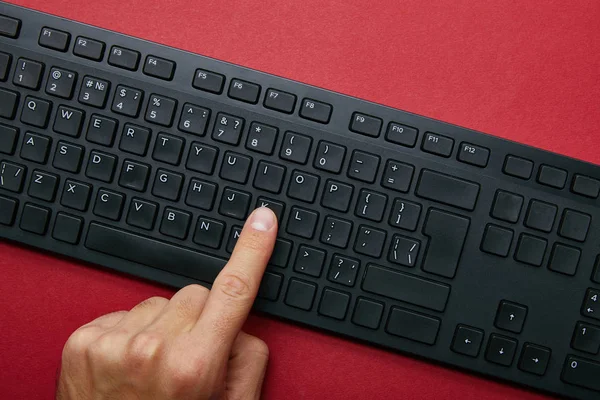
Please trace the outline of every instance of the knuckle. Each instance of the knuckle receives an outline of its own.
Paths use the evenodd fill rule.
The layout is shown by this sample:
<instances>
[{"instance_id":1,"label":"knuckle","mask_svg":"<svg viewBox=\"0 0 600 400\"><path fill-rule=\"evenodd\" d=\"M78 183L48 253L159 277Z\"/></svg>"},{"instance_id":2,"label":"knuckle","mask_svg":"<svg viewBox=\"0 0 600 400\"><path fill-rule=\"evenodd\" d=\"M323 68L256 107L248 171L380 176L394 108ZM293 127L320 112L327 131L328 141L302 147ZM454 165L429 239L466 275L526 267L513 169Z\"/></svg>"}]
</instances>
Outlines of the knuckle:
<instances>
[{"instance_id":1,"label":"knuckle","mask_svg":"<svg viewBox=\"0 0 600 400\"><path fill-rule=\"evenodd\" d=\"M181 358L171 357L166 364L164 376L168 377L168 381L166 387L169 398L181 398L190 393L194 393L206 374L208 366L202 358L197 357L193 357L183 360Z\"/></svg>"},{"instance_id":2,"label":"knuckle","mask_svg":"<svg viewBox=\"0 0 600 400\"><path fill-rule=\"evenodd\" d=\"M124 354L123 343L127 340L128 334L125 330L120 329L111 331L102 335L87 347L87 355L91 363L96 363L102 365L112 364L112 363L121 361Z\"/></svg>"},{"instance_id":3,"label":"knuckle","mask_svg":"<svg viewBox=\"0 0 600 400\"><path fill-rule=\"evenodd\" d=\"M93 341L95 337L93 330L96 328L90 327L84 327L78 329L72 333L66 342L63 351L63 358L67 358L78 357L85 354L88 348Z\"/></svg>"},{"instance_id":4,"label":"knuckle","mask_svg":"<svg viewBox=\"0 0 600 400\"><path fill-rule=\"evenodd\" d=\"M157 360L161 354L164 343L164 338L159 334L155 332L140 332L130 340L125 357L125 363L132 368L138 368L146 365L151 364Z\"/></svg>"},{"instance_id":5,"label":"knuckle","mask_svg":"<svg viewBox=\"0 0 600 400\"><path fill-rule=\"evenodd\" d=\"M242 272L239 271L229 272L222 276L220 284L217 288L228 297L234 300L245 300L249 298L252 292L252 282L249 276Z\"/></svg>"},{"instance_id":6,"label":"knuckle","mask_svg":"<svg viewBox=\"0 0 600 400\"><path fill-rule=\"evenodd\" d=\"M136 310L150 308L160 307L165 305L168 301L167 299L162 297L156 296L149 298L136 305L132 310Z\"/></svg>"}]
</instances>

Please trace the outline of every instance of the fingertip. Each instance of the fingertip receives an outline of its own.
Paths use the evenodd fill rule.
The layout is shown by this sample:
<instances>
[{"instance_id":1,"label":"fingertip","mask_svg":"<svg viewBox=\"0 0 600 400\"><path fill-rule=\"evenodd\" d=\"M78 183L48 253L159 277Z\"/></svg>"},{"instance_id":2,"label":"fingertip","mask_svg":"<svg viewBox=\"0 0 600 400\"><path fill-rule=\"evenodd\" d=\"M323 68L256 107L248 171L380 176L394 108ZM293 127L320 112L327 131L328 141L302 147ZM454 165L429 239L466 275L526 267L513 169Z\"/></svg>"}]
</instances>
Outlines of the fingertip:
<instances>
[{"instance_id":1,"label":"fingertip","mask_svg":"<svg viewBox=\"0 0 600 400\"><path fill-rule=\"evenodd\" d=\"M267 207L259 207L253 211L248 220L248 225L254 230L260 232L267 232L273 229L277 224L277 220L275 215L272 210Z\"/></svg>"}]
</instances>

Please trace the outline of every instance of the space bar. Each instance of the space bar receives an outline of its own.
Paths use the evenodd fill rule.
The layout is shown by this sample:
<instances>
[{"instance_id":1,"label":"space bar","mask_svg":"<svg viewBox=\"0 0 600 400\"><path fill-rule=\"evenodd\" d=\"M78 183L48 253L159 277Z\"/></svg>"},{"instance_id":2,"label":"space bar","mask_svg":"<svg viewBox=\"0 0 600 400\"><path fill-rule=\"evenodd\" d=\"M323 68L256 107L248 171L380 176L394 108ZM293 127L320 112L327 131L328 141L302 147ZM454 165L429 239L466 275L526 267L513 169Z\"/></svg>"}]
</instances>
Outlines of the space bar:
<instances>
[{"instance_id":1,"label":"space bar","mask_svg":"<svg viewBox=\"0 0 600 400\"><path fill-rule=\"evenodd\" d=\"M91 223L89 228L85 245L89 249L137 263L167 271L176 274L196 279L211 284L226 263L225 259L201 253L115 228L95 223Z\"/></svg>"}]
</instances>

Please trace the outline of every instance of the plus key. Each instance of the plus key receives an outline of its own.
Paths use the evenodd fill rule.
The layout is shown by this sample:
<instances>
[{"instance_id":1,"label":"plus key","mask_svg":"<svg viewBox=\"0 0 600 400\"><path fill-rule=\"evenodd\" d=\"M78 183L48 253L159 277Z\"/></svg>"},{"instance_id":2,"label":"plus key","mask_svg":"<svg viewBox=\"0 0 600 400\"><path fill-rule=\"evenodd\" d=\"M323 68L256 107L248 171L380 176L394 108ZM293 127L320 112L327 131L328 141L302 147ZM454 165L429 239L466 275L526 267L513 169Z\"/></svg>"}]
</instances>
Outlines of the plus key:
<instances>
[{"instance_id":1,"label":"plus key","mask_svg":"<svg viewBox=\"0 0 600 400\"><path fill-rule=\"evenodd\" d=\"M381 184L385 187L393 190L406 193L408 192L411 184L414 171L414 166L393 160L388 160L384 172Z\"/></svg>"}]
</instances>

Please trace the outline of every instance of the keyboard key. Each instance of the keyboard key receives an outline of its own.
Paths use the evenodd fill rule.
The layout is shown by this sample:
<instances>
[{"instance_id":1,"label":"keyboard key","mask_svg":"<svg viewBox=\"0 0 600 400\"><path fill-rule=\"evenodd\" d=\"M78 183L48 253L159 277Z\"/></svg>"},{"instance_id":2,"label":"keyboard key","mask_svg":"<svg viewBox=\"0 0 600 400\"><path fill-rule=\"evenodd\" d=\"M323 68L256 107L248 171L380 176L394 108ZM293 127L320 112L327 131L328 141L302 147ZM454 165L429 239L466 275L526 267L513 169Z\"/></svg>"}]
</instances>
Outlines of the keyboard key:
<instances>
[{"instance_id":1,"label":"keyboard key","mask_svg":"<svg viewBox=\"0 0 600 400\"><path fill-rule=\"evenodd\" d=\"M243 227L237 226L232 227L227 243L226 250L230 255L232 253L236 245L241 233Z\"/></svg>"},{"instance_id":2,"label":"keyboard key","mask_svg":"<svg viewBox=\"0 0 600 400\"><path fill-rule=\"evenodd\" d=\"M415 267L419 253L420 245L419 241L411 238L399 235L394 235L391 244L388 259L392 263L408 267Z\"/></svg>"},{"instance_id":3,"label":"keyboard key","mask_svg":"<svg viewBox=\"0 0 600 400\"><path fill-rule=\"evenodd\" d=\"M175 70L175 63L171 61L151 55L147 55L143 68L143 74L165 80L172 80Z\"/></svg>"},{"instance_id":4,"label":"keyboard key","mask_svg":"<svg viewBox=\"0 0 600 400\"><path fill-rule=\"evenodd\" d=\"M377 174L380 160L378 156L360 151L355 150L352 154L352 156L348 170L348 175L350 178L369 183L373 183Z\"/></svg>"},{"instance_id":5,"label":"keyboard key","mask_svg":"<svg viewBox=\"0 0 600 400\"><path fill-rule=\"evenodd\" d=\"M69 45L70 39L70 34L66 32L51 28L45 27L41 30L38 42L40 46L64 52L66 51Z\"/></svg>"},{"instance_id":6,"label":"keyboard key","mask_svg":"<svg viewBox=\"0 0 600 400\"><path fill-rule=\"evenodd\" d=\"M518 344L516 340L496 334L492 334L490 337L485 357L487 361L507 367L511 366L516 350Z\"/></svg>"},{"instance_id":7,"label":"keyboard key","mask_svg":"<svg viewBox=\"0 0 600 400\"><path fill-rule=\"evenodd\" d=\"M365 291L430 309L436 311L444 311L450 292L450 287L441 283L424 279L420 277L402 272L390 270L374 264L368 265L362 283L362 289Z\"/></svg>"},{"instance_id":8,"label":"keyboard key","mask_svg":"<svg viewBox=\"0 0 600 400\"><path fill-rule=\"evenodd\" d=\"M35 134L30 132L26 132L23 140L20 154L21 158L43 164L45 164L47 160L49 150L51 143L51 139L47 136Z\"/></svg>"},{"instance_id":9,"label":"keyboard key","mask_svg":"<svg viewBox=\"0 0 600 400\"><path fill-rule=\"evenodd\" d=\"M126 123L123 127L119 147L120 150L130 153L142 156L145 156L148 148L151 133L149 129L128 123Z\"/></svg>"},{"instance_id":10,"label":"keyboard key","mask_svg":"<svg viewBox=\"0 0 600 400\"><path fill-rule=\"evenodd\" d=\"M277 238L271 257L268 263L269 265L273 265L277 267L283 268L287 268L288 263L291 252L293 247L292 242L279 238Z\"/></svg>"},{"instance_id":11,"label":"keyboard key","mask_svg":"<svg viewBox=\"0 0 600 400\"><path fill-rule=\"evenodd\" d=\"M174 165L178 165L180 162L182 152L184 145L184 140L176 136L165 134L167 133L160 133L157 137L152 155L153 159Z\"/></svg>"},{"instance_id":12,"label":"keyboard key","mask_svg":"<svg viewBox=\"0 0 600 400\"><path fill-rule=\"evenodd\" d=\"M224 155L219 176L223 179L242 184L246 183L251 168L252 162L251 158L243 155L231 152L226 152Z\"/></svg>"},{"instance_id":13,"label":"keyboard key","mask_svg":"<svg viewBox=\"0 0 600 400\"><path fill-rule=\"evenodd\" d=\"M407 193L409 190L411 184L414 171L414 166L393 160L388 160L385 168L381 183L382 186L396 191Z\"/></svg>"},{"instance_id":14,"label":"keyboard key","mask_svg":"<svg viewBox=\"0 0 600 400\"><path fill-rule=\"evenodd\" d=\"M538 267L542 265L547 246L547 241L541 238L523 233L520 237L515 256L516 260L530 265Z\"/></svg>"},{"instance_id":15,"label":"keyboard key","mask_svg":"<svg viewBox=\"0 0 600 400\"><path fill-rule=\"evenodd\" d=\"M350 125L350 130L354 132L373 137L378 137L380 133L381 127L383 122L381 118L379 118L356 112L354 112L352 117Z\"/></svg>"},{"instance_id":16,"label":"keyboard key","mask_svg":"<svg viewBox=\"0 0 600 400\"><path fill-rule=\"evenodd\" d=\"M318 312L321 315L340 320L344 320L345 318L350 300L350 295L345 293L326 288L323 292Z\"/></svg>"},{"instance_id":17,"label":"keyboard key","mask_svg":"<svg viewBox=\"0 0 600 400\"><path fill-rule=\"evenodd\" d=\"M421 211L421 205L399 199L395 199L390 215L389 224L394 227L410 231L415 231L419 222Z\"/></svg>"},{"instance_id":18,"label":"keyboard key","mask_svg":"<svg viewBox=\"0 0 600 400\"><path fill-rule=\"evenodd\" d=\"M129 225L148 230L152 230L153 228L158 210L158 204L137 198L133 198L130 205L126 221Z\"/></svg>"},{"instance_id":19,"label":"keyboard key","mask_svg":"<svg viewBox=\"0 0 600 400\"><path fill-rule=\"evenodd\" d=\"M600 283L600 254L596 259L596 260L593 272L592 279L593 282Z\"/></svg>"},{"instance_id":20,"label":"keyboard key","mask_svg":"<svg viewBox=\"0 0 600 400\"><path fill-rule=\"evenodd\" d=\"M57 110L53 128L55 132L74 137L79 137L83 123L85 113L81 110L60 105Z\"/></svg>"},{"instance_id":21,"label":"keyboard key","mask_svg":"<svg viewBox=\"0 0 600 400\"><path fill-rule=\"evenodd\" d=\"M290 213L286 230L290 234L308 239L312 239L314 235L315 230L318 219L318 213L297 207L292 207Z\"/></svg>"},{"instance_id":22,"label":"keyboard key","mask_svg":"<svg viewBox=\"0 0 600 400\"><path fill-rule=\"evenodd\" d=\"M223 192L219 209L219 213L225 216L231 217L236 219L243 220L247 218L251 199L251 195L247 193L229 188L225 188Z\"/></svg>"},{"instance_id":23,"label":"keyboard key","mask_svg":"<svg viewBox=\"0 0 600 400\"><path fill-rule=\"evenodd\" d=\"M115 94L111 108L112 111L118 114L124 115L135 118L138 116L143 98L143 92L140 90L122 85L118 85L115 91Z\"/></svg>"},{"instance_id":24,"label":"keyboard key","mask_svg":"<svg viewBox=\"0 0 600 400\"><path fill-rule=\"evenodd\" d=\"M492 210L492 217L501 220L508 222L515 223L519 220L521 211L523 205L524 199L522 196L512 193L500 190L497 190Z\"/></svg>"},{"instance_id":25,"label":"keyboard key","mask_svg":"<svg viewBox=\"0 0 600 400\"><path fill-rule=\"evenodd\" d=\"M220 247L225 229L225 224L219 221L209 219L201 217L199 217L196 226L196 228L193 240L196 244L216 249Z\"/></svg>"},{"instance_id":26,"label":"keyboard key","mask_svg":"<svg viewBox=\"0 0 600 400\"><path fill-rule=\"evenodd\" d=\"M9 53L0 52L0 81L5 81L8 77L9 72L12 59L12 57Z\"/></svg>"},{"instance_id":27,"label":"keyboard key","mask_svg":"<svg viewBox=\"0 0 600 400\"><path fill-rule=\"evenodd\" d=\"M294 265L294 270L300 273L317 277L321 276L322 269L325 261L326 253L325 251L307 246L303 245L299 247Z\"/></svg>"},{"instance_id":28,"label":"keyboard key","mask_svg":"<svg viewBox=\"0 0 600 400\"><path fill-rule=\"evenodd\" d=\"M17 140L18 140L19 132L18 128L6 125L0 124L0 153L12 155L15 151Z\"/></svg>"},{"instance_id":29,"label":"keyboard key","mask_svg":"<svg viewBox=\"0 0 600 400\"><path fill-rule=\"evenodd\" d=\"M86 211L87 209L92 188L90 185L70 179L66 179L60 202L63 206L81 211Z\"/></svg>"},{"instance_id":30,"label":"keyboard key","mask_svg":"<svg viewBox=\"0 0 600 400\"><path fill-rule=\"evenodd\" d=\"M314 202L319 183L319 177L315 175L309 174L301 171L295 170L292 174L289 182L287 195L291 198L310 203Z\"/></svg>"},{"instance_id":31,"label":"keyboard key","mask_svg":"<svg viewBox=\"0 0 600 400\"><path fill-rule=\"evenodd\" d=\"M9 119L13 119L15 115L16 109L18 104L19 94L8 90L0 89L0 117Z\"/></svg>"},{"instance_id":32,"label":"keyboard key","mask_svg":"<svg viewBox=\"0 0 600 400\"><path fill-rule=\"evenodd\" d=\"M209 211L213 208L217 188L217 185L209 182L194 178L193 177L190 181L185 202L188 205L197 208Z\"/></svg>"},{"instance_id":33,"label":"keyboard key","mask_svg":"<svg viewBox=\"0 0 600 400\"><path fill-rule=\"evenodd\" d=\"M209 109L188 103L187 102L183 107L178 129L184 132L191 133L200 136L204 136L210 119L211 112Z\"/></svg>"},{"instance_id":34,"label":"keyboard key","mask_svg":"<svg viewBox=\"0 0 600 400\"><path fill-rule=\"evenodd\" d=\"M556 243L553 248L548 267L550 270L567 275L574 276L577 270L577 269L581 255L581 251L576 248L562 244Z\"/></svg>"},{"instance_id":35,"label":"keyboard key","mask_svg":"<svg viewBox=\"0 0 600 400\"><path fill-rule=\"evenodd\" d=\"M96 114L91 115L87 131L86 139L90 142L109 147L112 146L116 132L118 123L117 120Z\"/></svg>"},{"instance_id":36,"label":"keyboard key","mask_svg":"<svg viewBox=\"0 0 600 400\"><path fill-rule=\"evenodd\" d=\"M18 201L11 198L0 195L0 209L4 211L0 215L0 224L7 226L12 226L14 222L16 213L18 206Z\"/></svg>"},{"instance_id":37,"label":"keyboard key","mask_svg":"<svg viewBox=\"0 0 600 400\"><path fill-rule=\"evenodd\" d=\"M281 149L280 156L282 159L301 164L306 164L311 147L312 139L307 136L288 131L285 134Z\"/></svg>"},{"instance_id":38,"label":"keyboard key","mask_svg":"<svg viewBox=\"0 0 600 400\"><path fill-rule=\"evenodd\" d=\"M393 143L408 147L414 147L416 144L418 134L418 130L415 128L393 122L390 122L387 129L386 136L386 140Z\"/></svg>"},{"instance_id":39,"label":"keyboard key","mask_svg":"<svg viewBox=\"0 0 600 400\"><path fill-rule=\"evenodd\" d=\"M566 210L564 211L559 231L559 235L566 238L582 242L586 240L592 220L590 215L581 213L573 210Z\"/></svg>"},{"instance_id":40,"label":"keyboard key","mask_svg":"<svg viewBox=\"0 0 600 400\"><path fill-rule=\"evenodd\" d=\"M458 155L458 160L465 163L484 168L487 166L490 154L490 150L484 147L479 146L472 144L463 142L460 147Z\"/></svg>"},{"instance_id":41,"label":"keyboard key","mask_svg":"<svg viewBox=\"0 0 600 400\"><path fill-rule=\"evenodd\" d=\"M595 199L600 195L600 181L583 175L575 175L572 186L572 191L577 194L578 194Z\"/></svg>"},{"instance_id":42,"label":"keyboard key","mask_svg":"<svg viewBox=\"0 0 600 400\"><path fill-rule=\"evenodd\" d=\"M11 38L17 38L19 34L21 25L21 20L2 15L0 15L0 36L3 36Z\"/></svg>"},{"instance_id":43,"label":"keyboard key","mask_svg":"<svg viewBox=\"0 0 600 400\"><path fill-rule=\"evenodd\" d=\"M136 51L117 46L112 46L108 59L108 64L117 67L133 71L137 70L139 62L140 57L140 53Z\"/></svg>"},{"instance_id":44,"label":"keyboard key","mask_svg":"<svg viewBox=\"0 0 600 400\"><path fill-rule=\"evenodd\" d=\"M16 193L20 193L22 189L23 185L23 181L25 177L26 173L26 167L18 164L14 164L10 162L4 161L0 163L0 188Z\"/></svg>"},{"instance_id":45,"label":"keyboard key","mask_svg":"<svg viewBox=\"0 0 600 400\"><path fill-rule=\"evenodd\" d=\"M600 381L598 377L600 373L600 363L595 361L585 359L571 355L566 358L561 377L564 382L586 388L592 390L600 391Z\"/></svg>"},{"instance_id":46,"label":"keyboard key","mask_svg":"<svg viewBox=\"0 0 600 400\"><path fill-rule=\"evenodd\" d=\"M51 214L50 210L44 207L29 203L24 206L22 213L20 223L20 228L24 231L40 235L45 235Z\"/></svg>"},{"instance_id":47,"label":"keyboard key","mask_svg":"<svg viewBox=\"0 0 600 400\"><path fill-rule=\"evenodd\" d=\"M72 244L77 244L80 239L81 232L83 225L83 219L66 213L61 212L57 214L53 230L52 237L57 240Z\"/></svg>"},{"instance_id":48,"label":"keyboard key","mask_svg":"<svg viewBox=\"0 0 600 400\"><path fill-rule=\"evenodd\" d=\"M341 248L346 248L352 231L352 222L334 217L328 216L324 222L321 231L321 237L320 239L322 243Z\"/></svg>"},{"instance_id":49,"label":"keyboard key","mask_svg":"<svg viewBox=\"0 0 600 400\"><path fill-rule=\"evenodd\" d=\"M524 223L527 227L545 232L551 232L556 218L558 208L554 205L537 200L531 200L526 218Z\"/></svg>"},{"instance_id":50,"label":"keyboard key","mask_svg":"<svg viewBox=\"0 0 600 400\"><path fill-rule=\"evenodd\" d=\"M23 123L41 128L47 128L49 118L52 106L52 103L35 97L27 96L22 110L20 119Z\"/></svg>"},{"instance_id":51,"label":"keyboard key","mask_svg":"<svg viewBox=\"0 0 600 400\"><path fill-rule=\"evenodd\" d=\"M317 149L314 162L314 167L318 169L338 174L340 172L344 161L346 148L329 142L321 141Z\"/></svg>"},{"instance_id":52,"label":"keyboard key","mask_svg":"<svg viewBox=\"0 0 600 400\"><path fill-rule=\"evenodd\" d=\"M423 232L430 239L423 268L423 270L428 272L448 278L454 278L459 261L462 254L464 245L470 225L470 219L431 208L428 213Z\"/></svg>"},{"instance_id":53,"label":"keyboard key","mask_svg":"<svg viewBox=\"0 0 600 400\"><path fill-rule=\"evenodd\" d=\"M383 315L383 304L366 298L359 298L357 301L352 318L352 322L356 325L372 329L378 329L380 324L382 313Z\"/></svg>"},{"instance_id":54,"label":"keyboard key","mask_svg":"<svg viewBox=\"0 0 600 400\"><path fill-rule=\"evenodd\" d=\"M278 221L281 222L281 220L285 206L283 203L268 198L262 197L258 197L256 204L256 208L261 207L266 207L270 209L274 212L276 216Z\"/></svg>"},{"instance_id":55,"label":"keyboard key","mask_svg":"<svg viewBox=\"0 0 600 400\"><path fill-rule=\"evenodd\" d=\"M359 193L359 195L355 211L356 216L378 222L382 221L387 204L387 196L383 194L365 189L362 189Z\"/></svg>"},{"instance_id":56,"label":"keyboard key","mask_svg":"<svg viewBox=\"0 0 600 400\"><path fill-rule=\"evenodd\" d=\"M430 153L444 157L449 157L452 152L454 144L454 140L448 137L428 132L424 135L423 141L422 150L426 152Z\"/></svg>"},{"instance_id":57,"label":"keyboard key","mask_svg":"<svg viewBox=\"0 0 600 400\"><path fill-rule=\"evenodd\" d=\"M581 314L586 317L592 318L600 320L600 312L599 314L600 309L598 306L600 303L600 290L592 289L591 288L587 290L583 305L581 310Z\"/></svg>"},{"instance_id":58,"label":"keyboard key","mask_svg":"<svg viewBox=\"0 0 600 400\"><path fill-rule=\"evenodd\" d=\"M530 178L532 174L533 168L533 161L525 159L512 155L508 155L505 160L503 171L505 174L526 180Z\"/></svg>"},{"instance_id":59,"label":"keyboard key","mask_svg":"<svg viewBox=\"0 0 600 400\"><path fill-rule=\"evenodd\" d=\"M229 97L234 99L253 104L257 104L261 89L260 85L238 79L232 79L230 83L228 94Z\"/></svg>"},{"instance_id":60,"label":"keyboard key","mask_svg":"<svg viewBox=\"0 0 600 400\"><path fill-rule=\"evenodd\" d=\"M103 42L95 40L85 37L79 36L76 40L74 45L73 52L77 56L96 61L100 61L103 57L104 53L105 45Z\"/></svg>"},{"instance_id":61,"label":"keyboard key","mask_svg":"<svg viewBox=\"0 0 600 400\"><path fill-rule=\"evenodd\" d=\"M578 322L575 329L571 343L571 347L574 349L596 355L600 350L600 327L583 322Z\"/></svg>"},{"instance_id":62,"label":"keyboard key","mask_svg":"<svg viewBox=\"0 0 600 400\"><path fill-rule=\"evenodd\" d=\"M275 127L267 125L257 122L253 122L250 127L246 143L246 148L250 150L269 155L273 153L278 133L278 129Z\"/></svg>"},{"instance_id":63,"label":"keyboard key","mask_svg":"<svg viewBox=\"0 0 600 400\"><path fill-rule=\"evenodd\" d=\"M367 226L360 226L358 231L354 248L355 252L377 258L381 256L386 238L386 232Z\"/></svg>"},{"instance_id":64,"label":"keyboard key","mask_svg":"<svg viewBox=\"0 0 600 400\"><path fill-rule=\"evenodd\" d=\"M280 274L277 274L269 272L265 272L262 279L261 284L258 291L257 297L263 299L274 301L278 299L283 278Z\"/></svg>"},{"instance_id":65,"label":"keyboard key","mask_svg":"<svg viewBox=\"0 0 600 400\"><path fill-rule=\"evenodd\" d=\"M475 207L479 193L480 185L476 183L468 181L452 176L428 170L423 170L418 183L416 194L421 197L467 210L472 211Z\"/></svg>"},{"instance_id":66,"label":"keyboard key","mask_svg":"<svg viewBox=\"0 0 600 400\"><path fill-rule=\"evenodd\" d=\"M217 73L201 69L196 69L192 85L194 88L213 93L218 94L222 92L225 79L225 76Z\"/></svg>"},{"instance_id":67,"label":"keyboard key","mask_svg":"<svg viewBox=\"0 0 600 400\"><path fill-rule=\"evenodd\" d=\"M392 307L387 323L386 330L390 334L430 345L435 344L441 323L439 319L435 318L398 307Z\"/></svg>"},{"instance_id":68,"label":"keyboard key","mask_svg":"<svg viewBox=\"0 0 600 400\"><path fill-rule=\"evenodd\" d=\"M51 68L45 90L47 94L66 99L71 99L77 78L77 73L63 69L55 67Z\"/></svg>"},{"instance_id":69,"label":"keyboard key","mask_svg":"<svg viewBox=\"0 0 600 400\"><path fill-rule=\"evenodd\" d=\"M308 311L312 308L313 302L317 288L314 284L296 279L291 279L288 286L285 298L285 304L297 308Z\"/></svg>"},{"instance_id":70,"label":"keyboard key","mask_svg":"<svg viewBox=\"0 0 600 400\"><path fill-rule=\"evenodd\" d=\"M545 375L551 356L551 350L547 348L528 343L523 346L519 363L519 369L526 372L541 376Z\"/></svg>"},{"instance_id":71,"label":"keyboard key","mask_svg":"<svg viewBox=\"0 0 600 400\"><path fill-rule=\"evenodd\" d=\"M157 197L174 201L178 201L180 195L184 177L183 175L170 171L162 169L158 169L155 178L152 190L152 194Z\"/></svg>"},{"instance_id":72,"label":"keyboard key","mask_svg":"<svg viewBox=\"0 0 600 400\"><path fill-rule=\"evenodd\" d=\"M86 176L90 178L110 183L112 181L117 161L117 157L96 151L91 151L86 170Z\"/></svg>"},{"instance_id":73,"label":"keyboard key","mask_svg":"<svg viewBox=\"0 0 600 400\"><path fill-rule=\"evenodd\" d=\"M329 281L341 284L345 286L353 287L355 284L360 265L360 261L337 254L331 260L328 278Z\"/></svg>"},{"instance_id":74,"label":"keyboard key","mask_svg":"<svg viewBox=\"0 0 600 400\"><path fill-rule=\"evenodd\" d=\"M123 187L141 192L145 191L150 171L150 166L126 159L123 163L119 180L119 185Z\"/></svg>"},{"instance_id":75,"label":"keyboard key","mask_svg":"<svg viewBox=\"0 0 600 400\"><path fill-rule=\"evenodd\" d=\"M161 234L183 240L186 238L188 233L191 219L191 214L168 206L164 211L159 230Z\"/></svg>"},{"instance_id":76,"label":"keyboard key","mask_svg":"<svg viewBox=\"0 0 600 400\"><path fill-rule=\"evenodd\" d=\"M541 184L559 189L564 189L566 182L568 173L564 170L546 165L542 165L540 168L537 180Z\"/></svg>"},{"instance_id":77,"label":"keyboard key","mask_svg":"<svg viewBox=\"0 0 600 400\"><path fill-rule=\"evenodd\" d=\"M186 168L191 170L209 175L213 173L218 153L218 149L211 146L205 145L199 142L193 142L190 148L186 164Z\"/></svg>"},{"instance_id":78,"label":"keyboard key","mask_svg":"<svg viewBox=\"0 0 600 400\"><path fill-rule=\"evenodd\" d=\"M293 113L295 106L296 100L296 96L290 93L285 92L275 89L268 89L265 96L264 105L267 108L282 112L289 114Z\"/></svg>"},{"instance_id":79,"label":"keyboard key","mask_svg":"<svg viewBox=\"0 0 600 400\"><path fill-rule=\"evenodd\" d=\"M39 62L23 58L19 58L15 67L15 71L13 79L13 83L18 86L19 86L34 90L38 90L40 86L41 81L44 68L44 64Z\"/></svg>"},{"instance_id":80,"label":"keyboard key","mask_svg":"<svg viewBox=\"0 0 600 400\"><path fill-rule=\"evenodd\" d=\"M223 113L218 113L217 115L216 122L213 129L212 138L217 141L237 146L240 141L244 126L244 119Z\"/></svg>"},{"instance_id":81,"label":"keyboard key","mask_svg":"<svg viewBox=\"0 0 600 400\"><path fill-rule=\"evenodd\" d=\"M524 325L527 314L527 307L522 305L506 301L501 301L496 316L495 323L494 323L497 328L517 333L521 333Z\"/></svg>"},{"instance_id":82,"label":"keyboard key","mask_svg":"<svg viewBox=\"0 0 600 400\"><path fill-rule=\"evenodd\" d=\"M170 127L172 124L175 111L177 105L177 101L173 99L154 94L152 94L149 99L145 116L145 120L160 125Z\"/></svg>"},{"instance_id":83,"label":"keyboard key","mask_svg":"<svg viewBox=\"0 0 600 400\"><path fill-rule=\"evenodd\" d=\"M82 82L78 101L83 104L84 104L99 108L104 108L110 87L110 82L96 78L95 77L85 76Z\"/></svg>"},{"instance_id":84,"label":"keyboard key","mask_svg":"<svg viewBox=\"0 0 600 400\"><path fill-rule=\"evenodd\" d=\"M97 194L93 212L95 215L117 221L121 218L121 215L125 198L123 194L104 189L100 189Z\"/></svg>"},{"instance_id":85,"label":"keyboard key","mask_svg":"<svg viewBox=\"0 0 600 400\"><path fill-rule=\"evenodd\" d=\"M53 202L55 197L56 191L58 185L59 177L53 174L37 170L33 170L28 192L31 197L49 202Z\"/></svg>"},{"instance_id":86,"label":"keyboard key","mask_svg":"<svg viewBox=\"0 0 600 400\"><path fill-rule=\"evenodd\" d=\"M456 329L451 348L454 352L474 358L478 356L484 336L484 332L479 329L462 325L458 325Z\"/></svg>"},{"instance_id":87,"label":"keyboard key","mask_svg":"<svg viewBox=\"0 0 600 400\"><path fill-rule=\"evenodd\" d=\"M259 161L253 184L255 188L264 190L273 193L280 193L285 173L285 167L275 164L270 163L263 161Z\"/></svg>"},{"instance_id":88,"label":"keyboard key","mask_svg":"<svg viewBox=\"0 0 600 400\"><path fill-rule=\"evenodd\" d=\"M299 115L303 118L317 122L325 124L329 122L332 111L332 106L329 104L321 102L308 98L304 98L301 104Z\"/></svg>"},{"instance_id":89,"label":"keyboard key","mask_svg":"<svg viewBox=\"0 0 600 400\"><path fill-rule=\"evenodd\" d=\"M513 230L490 224L487 225L481 245L481 250L487 253L503 257L507 257L509 254L514 234Z\"/></svg>"},{"instance_id":90,"label":"keyboard key","mask_svg":"<svg viewBox=\"0 0 600 400\"><path fill-rule=\"evenodd\" d=\"M324 207L342 212L344 213L348 211L353 195L353 187L344 183L332 180L328 180L325 185L322 197L321 204Z\"/></svg>"}]
</instances>

